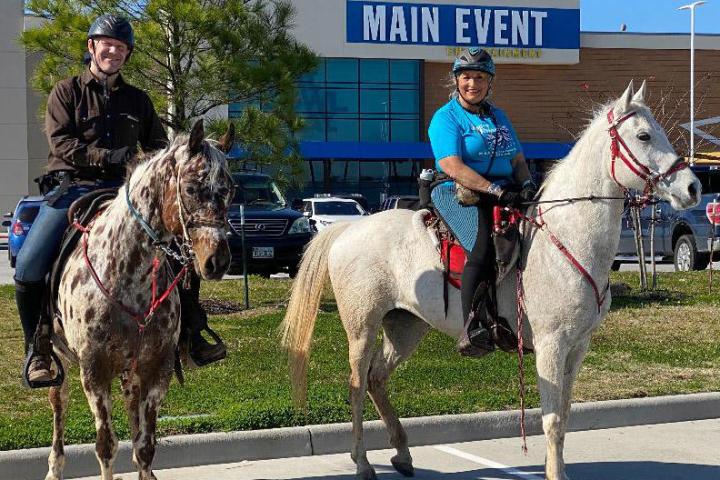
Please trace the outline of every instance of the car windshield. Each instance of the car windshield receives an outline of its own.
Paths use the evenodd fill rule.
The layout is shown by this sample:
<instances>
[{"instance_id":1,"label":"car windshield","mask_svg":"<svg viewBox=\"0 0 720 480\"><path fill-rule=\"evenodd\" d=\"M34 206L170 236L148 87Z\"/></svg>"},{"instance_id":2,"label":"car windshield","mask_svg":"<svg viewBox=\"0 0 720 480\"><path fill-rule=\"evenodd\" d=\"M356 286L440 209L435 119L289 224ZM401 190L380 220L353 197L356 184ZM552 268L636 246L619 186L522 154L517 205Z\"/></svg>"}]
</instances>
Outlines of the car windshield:
<instances>
[{"instance_id":1,"label":"car windshield","mask_svg":"<svg viewBox=\"0 0 720 480\"><path fill-rule=\"evenodd\" d=\"M334 215L341 216L360 215L362 214L357 203L353 202L327 201L315 203L315 214L322 215Z\"/></svg>"},{"instance_id":2,"label":"car windshield","mask_svg":"<svg viewBox=\"0 0 720 480\"><path fill-rule=\"evenodd\" d=\"M280 191L276 185L270 178L253 176L243 177L235 177L237 187L232 204L258 205L271 206L284 206L286 202Z\"/></svg>"}]
</instances>

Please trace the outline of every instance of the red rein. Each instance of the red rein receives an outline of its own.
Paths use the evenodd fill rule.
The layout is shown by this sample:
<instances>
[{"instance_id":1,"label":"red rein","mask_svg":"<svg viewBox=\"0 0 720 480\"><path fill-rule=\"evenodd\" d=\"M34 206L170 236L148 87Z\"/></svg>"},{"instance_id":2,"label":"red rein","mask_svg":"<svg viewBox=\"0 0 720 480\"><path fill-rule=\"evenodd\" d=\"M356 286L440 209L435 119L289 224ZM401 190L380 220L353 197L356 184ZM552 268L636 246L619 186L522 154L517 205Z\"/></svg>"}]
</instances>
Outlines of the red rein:
<instances>
[{"instance_id":1,"label":"red rein","mask_svg":"<svg viewBox=\"0 0 720 480\"><path fill-rule=\"evenodd\" d=\"M166 290L159 297L157 289L157 279L160 266L160 262L156 255L152 261L151 296L151 302L147 310L144 314L140 313L129 307L113 297L109 291L101 281L88 256L88 237L96 218L102 212L99 212L86 228L76 221L72 224L76 229L82 232L83 257L88 268L96 284L106 298L133 318L137 325L139 334L136 351L132 361L131 374L136 370L140 347L146 327L154 315L157 309L169 296L187 272L187 266L183 266Z\"/></svg>"}]
</instances>

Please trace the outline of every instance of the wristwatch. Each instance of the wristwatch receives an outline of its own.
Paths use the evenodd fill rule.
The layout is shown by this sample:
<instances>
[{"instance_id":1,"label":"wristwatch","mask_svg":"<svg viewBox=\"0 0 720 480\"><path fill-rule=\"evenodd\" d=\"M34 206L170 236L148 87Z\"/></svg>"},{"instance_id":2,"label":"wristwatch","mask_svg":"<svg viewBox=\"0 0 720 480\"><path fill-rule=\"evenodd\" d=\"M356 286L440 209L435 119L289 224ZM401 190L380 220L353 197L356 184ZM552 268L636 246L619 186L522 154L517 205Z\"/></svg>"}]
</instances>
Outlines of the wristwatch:
<instances>
[{"instance_id":1,"label":"wristwatch","mask_svg":"<svg viewBox=\"0 0 720 480\"><path fill-rule=\"evenodd\" d=\"M503 190L501 186L496 183L492 183L488 186L487 191L487 193L500 197L503 192Z\"/></svg>"}]
</instances>

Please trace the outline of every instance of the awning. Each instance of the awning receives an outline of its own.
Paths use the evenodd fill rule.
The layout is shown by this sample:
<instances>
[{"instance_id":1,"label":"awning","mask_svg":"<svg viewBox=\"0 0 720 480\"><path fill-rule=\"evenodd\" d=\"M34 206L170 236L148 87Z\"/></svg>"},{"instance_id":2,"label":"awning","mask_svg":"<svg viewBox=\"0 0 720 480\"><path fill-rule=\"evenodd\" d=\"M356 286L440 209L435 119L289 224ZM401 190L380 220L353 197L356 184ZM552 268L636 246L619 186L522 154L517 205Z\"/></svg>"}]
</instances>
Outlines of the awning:
<instances>
[{"instance_id":1,"label":"awning","mask_svg":"<svg viewBox=\"0 0 720 480\"><path fill-rule=\"evenodd\" d=\"M310 161L327 159L380 161L433 159L432 151L429 142L403 142L381 143L359 142L323 142L305 141L300 143L300 153L303 158ZM567 143L543 142L522 143L526 158L540 160L552 160L564 158L569 152L573 144ZM232 158L242 158L244 152L236 143L227 157Z\"/></svg>"}]
</instances>

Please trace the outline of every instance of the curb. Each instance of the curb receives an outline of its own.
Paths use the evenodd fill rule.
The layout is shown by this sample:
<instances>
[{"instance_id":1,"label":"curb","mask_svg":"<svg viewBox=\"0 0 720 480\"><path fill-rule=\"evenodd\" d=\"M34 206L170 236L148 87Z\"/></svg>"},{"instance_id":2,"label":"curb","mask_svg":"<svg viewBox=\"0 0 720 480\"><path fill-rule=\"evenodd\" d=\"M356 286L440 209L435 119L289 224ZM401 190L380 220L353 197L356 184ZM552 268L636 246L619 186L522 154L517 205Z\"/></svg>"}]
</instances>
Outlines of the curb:
<instances>
[{"instance_id":1,"label":"curb","mask_svg":"<svg viewBox=\"0 0 720 480\"><path fill-rule=\"evenodd\" d=\"M343 423L236 432L170 436L159 440L154 465L155 469L177 468L201 465L349 452L351 444L351 423ZM720 392L573 404L569 431L591 430L650 424L700 420L720 417ZM402 420L412 446L472 441L519 436L520 410L408 418ZM41 478L47 473L47 459L50 447L0 452L0 480L19 480ZM65 478L97 475L99 471L93 444L66 446L66 459ZM387 434L381 421L364 422L364 440L368 450L389 448ZM120 442L114 470L118 473L136 471L131 462L131 444L126 441ZM542 434L540 408L526 410L526 430L528 435Z\"/></svg>"}]
</instances>

